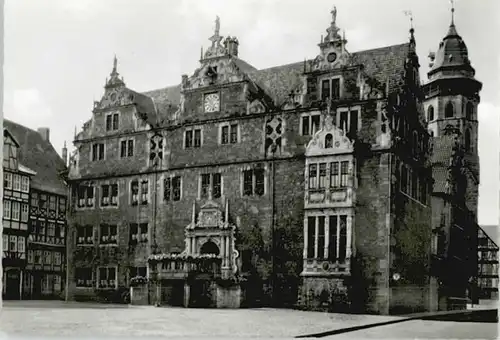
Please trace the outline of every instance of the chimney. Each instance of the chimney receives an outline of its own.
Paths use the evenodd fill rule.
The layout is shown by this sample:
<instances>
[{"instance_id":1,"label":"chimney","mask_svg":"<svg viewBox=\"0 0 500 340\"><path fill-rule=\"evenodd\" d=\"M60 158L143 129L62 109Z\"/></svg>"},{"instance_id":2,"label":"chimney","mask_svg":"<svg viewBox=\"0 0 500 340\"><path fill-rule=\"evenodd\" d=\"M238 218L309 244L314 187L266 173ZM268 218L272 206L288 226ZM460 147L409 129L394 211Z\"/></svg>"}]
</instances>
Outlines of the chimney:
<instances>
[{"instance_id":1,"label":"chimney","mask_svg":"<svg viewBox=\"0 0 500 340\"><path fill-rule=\"evenodd\" d=\"M42 139L48 142L50 142L50 129L45 127L41 128L39 128L37 129L38 133L42 136Z\"/></svg>"},{"instance_id":2,"label":"chimney","mask_svg":"<svg viewBox=\"0 0 500 340\"><path fill-rule=\"evenodd\" d=\"M66 142L65 140L64 145L62 149L62 157L65 165L67 166L68 164L67 151Z\"/></svg>"},{"instance_id":3,"label":"chimney","mask_svg":"<svg viewBox=\"0 0 500 340\"><path fill-rule=\"evenodd\" d=\"M227 38L227 50L229 54L233 56L238 57L238 49L239 43L237 37Z\"/></svg>"}]
</instances>

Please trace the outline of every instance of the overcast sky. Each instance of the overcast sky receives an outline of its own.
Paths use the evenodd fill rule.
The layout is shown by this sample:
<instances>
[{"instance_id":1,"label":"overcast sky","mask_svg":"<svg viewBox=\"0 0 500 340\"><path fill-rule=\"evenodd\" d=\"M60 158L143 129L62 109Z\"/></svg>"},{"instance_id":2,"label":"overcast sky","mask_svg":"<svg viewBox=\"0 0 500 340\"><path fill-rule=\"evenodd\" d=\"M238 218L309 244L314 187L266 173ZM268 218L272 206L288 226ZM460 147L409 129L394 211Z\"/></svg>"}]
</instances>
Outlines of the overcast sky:
<instances>
[{"instance_id":1,"label":"overcast sky","mask_svg":"<svg viewBox=\"0 0 500 340\"><path fill-rule=\"evenodd\" d=\"M427 81L428 51L436 51L450 24L450 2L445 0L244 0L23 0L5 0L5 79L4 116L32 128L49 127L51 131L51 140L59 153L65 140L70 146L76 125L80 131L83 122L90 118L93 100L98 100L102 96L104 83L111 70L114 53L118 58L118 70L129 88L142 92L180 83L182 74L191 74L197 66L201 47L207 47L213 31L215 15L220 15L222 35L236 35L240 42L239 56L259 69L314 58L319 51L317 44L331 21L330 11L335 4L338 10L337 23L346 32L347 48L351 52L407 42L408 38L409 20L403 12L410 9L413 13L418 52L420 57L422 81ZM458 32L465 40L478 79L484 83L479 110L479 143L481 162L481 181L479 205L479 223L498 225L499 217L500 98L498 94L500 65L498 37L499 27L498 0L457 0L455 20Z\"/></svg>"}]
</instances>

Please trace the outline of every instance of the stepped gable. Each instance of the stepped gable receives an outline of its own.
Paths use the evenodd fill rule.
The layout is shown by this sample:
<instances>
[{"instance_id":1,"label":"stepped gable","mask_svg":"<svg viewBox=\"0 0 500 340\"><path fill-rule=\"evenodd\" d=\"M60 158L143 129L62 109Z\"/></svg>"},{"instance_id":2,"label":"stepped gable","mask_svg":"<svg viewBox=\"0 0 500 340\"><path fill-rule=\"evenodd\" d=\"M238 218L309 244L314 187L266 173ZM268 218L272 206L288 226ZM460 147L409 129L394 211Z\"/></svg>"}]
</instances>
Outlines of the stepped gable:
<instances>
[{"instance_id":1,"label":"stepped gable","mask_svg":"<svg viewBox=\"0 0 500 340\"><path fill-rule=\"evenodd\" d=\"M31 186L36 189L62 195L67 195L66 185L59 174L67 169L63 160L56 151L50 142L44 140L40 134L36 131L4 118L4 128L8 130L20 144L19 155L19 162L37 173L32 178Z\"/></svg>"}]
</instances>

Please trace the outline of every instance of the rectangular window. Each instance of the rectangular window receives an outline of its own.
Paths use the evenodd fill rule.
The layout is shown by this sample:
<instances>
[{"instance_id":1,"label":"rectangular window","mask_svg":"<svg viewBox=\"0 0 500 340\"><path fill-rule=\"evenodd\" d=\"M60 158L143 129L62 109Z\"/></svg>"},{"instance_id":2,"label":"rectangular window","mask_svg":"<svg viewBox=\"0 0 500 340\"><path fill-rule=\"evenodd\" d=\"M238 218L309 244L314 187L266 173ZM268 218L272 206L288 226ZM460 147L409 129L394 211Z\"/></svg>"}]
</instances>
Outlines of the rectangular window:
<instances>
[{"instance_id":1,"label":"rectangular window","mask_svg":"<svg viewBox=\"0 0 500 340\"><path fill-rule=\"evenodd\" d=\"M104 144L102 143L97 143L92 145L92 161L104 160Z\"/></svg>"},{"instance_id":2,"label":"rectangular window","mask_svg":"<svg viewBox=\"0 0 500 340\"><path fill-rule=\"evenodd\" d=\"M221 196L221 175L220 173L216 173L212 175L213 183L212 188L213 198L220 198Z\"/></svg>"},{"instance_id":3,"label":"rectangular window","mask_svg":"<svg viewBox=\"0 0 500 340\"><path fill-rule=\"evenodd\" d=\"M326 80L322 80L321 90L321 94L322 100L327 100L325 99L331 98L330 89L330 79L324 79Z\"/></svg>"},{"instance_id":4,"label":"rectangular window","mask_svg":"<svg viewBox=\"0 0 500 340\"><path fill-rule=\"evenodd\" d=\"M329 238L328 255L328 259L331 261L336 261L338 253L337 252L337 231L338 217L336 216L329 216Z\"/></svg>"},{"instance_id":5,"label":"rectangular window","mask_svg":"<svg viewBox=\"0 0 500 340\"><path fill-rule=\"evenodd\" d=\"M49 222L47 228L47 235L49 236L53 236L51 237L55 236L55 224Z\"/></svg>"},{"instance_id":6,"label":"rectangular window","mask_svg":"<svg viewBox=\"0 0 500 340\"><path fill-rule=\"evenodd\" d=\"M147 223L135 224L137 223L134 223L130 224L129 242L132 246L138 243L147 243L148 241L148 225Z\"/></svg>"},{"instance_id":7,"label":"rectangular window","mask_svg":"<svg viewBox=\"0 0 500 340\"><path fill-rule=\"evenodd\" d=\"M302 117L302 135L305 136L309 135L309 123L310 117L308 116L304 116L306 117Z\"/></svg>"},{"instance_id":8,"label":"rectangular window","mask_svg":"<svg viewBox=\"0 0 500 340\"><path fill-rule=\"evenodd\" d=\"M113 184L109 185L102 185L101 188L101 205L102 207L113 206L117 206L118 204L118 185L116 184Z\"/></svg>"},{"instance_id":9,"label":"rectangular window","mask_svg":"<svg viewBox=\"0 0 500 340\"><path fill-rule=\"evenodd\" d=\"M106 245L111 244L116 245L117 243L117 227L118 226L114 225L101 224L100 227L100 244Z\"/></svg>"},{"instance_id":10,"label":"rectangular window","mask_svg":"<svg viewBox=\"0 0 500 340\"><path fill-rule=\"evenodd\" d=\"M255 194L259 196L260 196L264 195L265 191L265 178L264 169L254 169L255 183Z\"/></svg>"},{"instance_id":11,"label":"rectangular window","mask_svg":"<svg viewBox=\"0 0 500 340\"><path fill-rule=\"evenodd\" d=\"M348 130L349 126L348 125L348 112L346 111L342 111L344 112L340 112L340 116L339 127L341 130Z\"/></svg>"},{"instance_id":12,"label":"rectangular window","mask_svg":"<svg viewBox=\"0 0 500 340\"><path fill-rule=\"evenodd\" d=\"M238 141L238 125L236 124L232 124L230 127L230 143L233 144L237 143Z\"/></svg>"},{"instance_id":13,"label":"rectangular window","mask_svg":"<svg viewBox=\"0 0 500 340\"><path fill-rule=\"evenodd\" d=\"M307 258L310 259L314 258L315 244L315 225L316 217L308 217L308 229L307 233L308 237Z\"/></svg>"},{"instance_id":14,"label":"rectangular window","mask_svg":"<svg viewBox=\"0 0 500 340\"><path fill-rule=\"evenodd\" d=\"M243 170L243 196L250 196L254 195L261 196L264 194L264 170L258 168L251 170Z\"/></svg>"},{"instance_id":15,"label":"rectangular window","mask_svg":"<svg viewBox=\"0 0 500 340\"><path fill-rule=\"evenodd\" d=\"M99 277L98 288L116 288L116 268L112 267L108 267L108 268L104 267L100 267L98 271Z\"/></svg>"},{"instance_id":16,"label":"rectangular window","mask_svg":"<svg viewBox=\"0 0 500 340\"><path fill-rule=\"evenodd\" d=\"M325 188L326 186L326 163L320 163L319 166L319 188Z\"/></svg>"},{"instance_id":17,"label":"rectangular window","mask_svg":"<svg viewBox=\"0 0 500 340\"><path fill-rule=\"evenodd\" d=\"M353 110L351 111L350 112L350 116L349 133L348 131L349 135L350 138L354 138L357 136L358 128L358 112L357 110Z\"/></svg>"},{"instance_id":18,"label":"rectangular window","mask_svg":"<svg viewBox=\"0 0 500 340\"><path fill-rule=\"evenodd\" d=\"M111 131L112 129L112 115L107 115L106 118L106 131Z\"/></svg>"},{"instance_id":19,"label":"rectangular window","mask_svg":"<svg viewBox=\"0 0 500 340\"><path fill-rule=\"evenodd\" d=\"M38 233L40 236L44 236L46 235L46 231L45 229L46 225L45 221L38 221Z\"/></svg>"},{"instance_id":20,"label":"rectangular window","mask_svg":"<svg viewBox=\"0 0 500 340\"><path fill-rule=\"evenodd\" d=\"M143 180L141 183L141 203L142 205L146 205L148 204L149 188L148 184L148 180Z\"/></svg>"},{"instance_id":21,"label":"rectangular window","mask_svg":"<svg viewBox=\"0 0 500 340\"><path fill-rule=\"evenodd\" d=\"M193 130L189 130L185 132L185 148L191 148L193 145Z\"/></svg>"},{"instance_id":22,"label":"rectangular window","mask_svg":"<svg viewBox=\"0 0 500 340\"><path fill-rule=\"evenodd\" d=\"M52 265L52 252L50 251L44 251L43 254L43 264L46 265Z\"/></svg>"},{"instance_id":23,"label":"rectangular window","mask_svg":"<svg viewBox=\"0 0 500 340\"><path fill-rule=\"evenodd\" d=\"M344 262L346 258L347 232L346 234L347 224L347 216L345 215L341 215L340 218L339 229L340 227L339 236L339 250L338 254L339 262Z\"/></svg>"},{"instance_id":24,"label":"rectangular window","mask_svg":"<svg viewBox=\"0 0 500 340\"><path fill-rule=\"evenodd\" d=\"M208 198L209 194L210 182L210 174L202 174L201 177L201 197L204 198Z\"/></svg>"},{"instance_id":25,"label":"rectangular window","mask_svg":"<svg viewBox=\"0 0 500 340\"><path fill-rule=\"evenodd\" d=\"M341 164L341 184L340 182L341 187L346 187L348 184L348 174L349 162L347 161L342 161Z\"/></svg>"},{"instance_id":26,"label":"rectangular window","mask_svg":"<svg viewBox=\"0 0 500 340\"><path fill-rule=\"evenodd\" d=\"M301 131L303 136L313 135L313 133L317 132L320 128L320 115L316 114L315 115L311 115L305 116L302 117L302 131Z\"/></svg>"},{"instance_id":27,"label":"rectangular window","mask_svg":"<svg viewBox=\"0 0 500 340\"><path fill-rule=\"evenodd\" d=\"M113 130L118 130L119 124L119 115L117 114L113 114Z\"/></svg>"},{"instance_id":28,"label":"rectangular window","mask_svg":"<svg viewBox=\"0 0 500 340\"><path fill-rule=\"evenodd\" d=\"M19 254L20 253L25 253L26 249L25 244L25 237L21 236L18 236L17 245Z\"/></svg>"},{"instance_id":29,"label":"rectangular window","mask_svg":"<svg viewBox=\"0 0 500 340\"><path fill-rule=\"evenodd\" d=\"M319 218L318 216L318 259L324 259L325 238L325 218L324 216L320 216Z\"/></svg>"},{"instance_id":30,"label":"rectangular window","mask_svg":"<svg viewBox=\"0 0 500 340\"><path fill-rule=\"evenodd\" d=\"M137 205L139 200L139 182L137 181L132 181L131 184L131 204L133 205Z\"/></svg>"},{"instance_id":31,"label":"rectangular window","mask_svg":"<svg viewBox=\"0 0 500 340\"><path fill-rule=\"evenodd\" d=\"M317 188L317 164L310 164L309 167L309 189L313 189Z\"/></svg>"},{"instance_id":32,"label":"rectangular window","mask_svg":"<svg viewBox=\"0 0 500 340\"><path fill-rule=\"evenodd\" d=\"M221 144L228 144L229 142L229 126L223 126L221 130Z\"/></svg>"},{"instance_id":33,"label":"rectangular window","mask_svg":"<svg viewBox=\"0 0 500 340\"><path fill-rule=\"evenodd\" d=\"M15 220L19 220L20 218L20 203L18 202L13 201L11 204L12 204L12 219Z\"/></svg>"},{"instance_id":34,"label":"rectangular window","mask_svg":"<svg viewBox=\"0 0 500 340\"><path fill-rule=\"evenodd\" d=\"M3 234L2 237L2 241L3 241L2 245L3 245L2 247L3 251L8 251L9 249L9 236L5 234Z\"/></svg>"},{"instance_id":35,"label":"rectangular window","mask_svg":"<svg viewBox=\"0 0 500 340\"><path fill-rule=\"evenodd\" d=\"M92 280L93 282L92 273L92 269L90 268L75 268L75 274L76 286L79 287L86 287L84 288L92 287Z\"/></svg>"},{"instance_id":36,"label":"rectangular window","mask_svg":"<svg viewBox=\"0 0 500 340\"><path fill-rule=\"evenodd\" d=\"M93 238L93 226L77 226L77 245L90 245L94 243Z\"/></svg>"},{"instance_id":37,"label":"rectangular window","mask_svg":"<svg viewBox=\"0 0 500 340\"><path fill-rule=\"evenodd\" d=\"M24 175L21 179L21 191L24 192L29 192L29 177L25 176Z\"/></svg>"},{"instance_id":38,"label":"rectangular window","mask_svg":"<svg viewBox=\"0 0 500 340\"><path fill-rule=\"evenodd\" d=\"M109 193L109 185L103 185L101 188L101 206L103 206L104 207L109 205L109 198L110 200Z\"/></svg>"},{"instance_id":39,"label":"rectangular window","mask_svg":"<svg viewBox=\"0 0 500 340\"><path fill-rule=\"evenodd\" d=\"M55 212L56 210L56 197L54 196L49 196L49 211Z\"/></svg>"},{"instance_id":40,"label":"rectangular window","mask_svg":"<svg viewBox=\"0 0 500 340\"><path fill-rule=\"evenodd\" d=\"M9 251L12 252L17 252L17 237L14 235L10 235Z\"/></svg>"},{"instance_id":41,"label":"rectangular window","mask_svg":"<svg viewBox=\"0 0 500 340\"><path fill-rule=\"evenodd\" d=\"M181 197L181 180L180 176L175 176L170 178L166 178L164 181L164 200L167 201L179 201Z\"/></svg>"},{"instance_id":42,"label":"rectangular window","mask_svg":"<svg viewBox=\"0 0 500 340\"><path fill-rule=\"evenodd\" d=\"M338 99L340 99L340 79L336 78L334 79L332 79L332 85L331 94L332 92L331 98L335 100Z\"/></svg>"},{"instance_id":43,"label":"rectangular window","mask_svg":"<svg viewBox=\"0 0 500 340\"><path fill-rule=\"evenodd\" d=\"M12 189L12 173L5 172L4 175L4 188L7 189Z\"/></svg>"},{"instance_id":44,"label":"rectangular window","mask_svg":"<svg viewBox=\"0 0 500 340\"><path fill-rule=\"evenodd\" d=\"M82 208L85 207L93 207L94 205L94 187L92 186L84 185L80 185L78 188L77 192L78 202L78 207ZM42 195L41 194L40 201L42 201Z\"/></svg>"},{"instance_id":45,"label":"rectangular window","mask_svg":"<svg viewBox=\"0 0 500 340\"><path fill-rule=\"evenodd\" d=\"M18 174L14 174L13 177L13 190L20 191L21 185L21 180L19 175Z\"/></svg>"},{"instance_id":46,"label":"rectangular window","mask_svg":"<svg viewBox=\"0 0 500 340\"><path fill-rule=\"evenodd\" d=\"M28 222L29 216L29 208L28 204L22 204L21 209L21 221L24 222Z\"/></svg>"},{"instance_id":47,"label":"rectangular window","mask_svg":"<svg viewBox=\"0 0 500 340\"><path fill-rule=\"evenodd\" d=\"M340 187L339 165L339 162L334 162L330 163L330 187L332 188L336 188Z\"/></svg>"},{"instance_id":48,"label":"rectangular window","mask_svg":"<svg viewBox=\"0 0 500 340\"><path fill-rule=\"evenodd\" d=\"M132 139L128 140L124 140L120 142L120 157L123 158L128 157L132 157L134 153L134 140Z\"/></svg>"},{"instance_id":49,"label":"rectangular window","mask_svg":"<svg viewBox=\"0 0 500 340\"><path fill-rule=\"evenodd\" d=\"M110 205L113 206L117 206L118 204L118 184L112 184L111 187L111 196Z\"/></svg>"},{"instance_id":50,"label":"rectangular window","mask_svg":"<svg viewBox=\"0 0 500 340\"><path fill-rule=\"evenodd\" d=\"M195 129L194 132L194 146L195 148L199 148L201 145L201 129Z\"/></svg>"},{"instance_id":51,"label":"rectangular window","mask_svg":"<svg viewBox=\"0 0 500 340\"><path fill-rule=\"evenodd\" d=\"M42 264L42 251L40 250L35 250L34 255L34 263L37 264Z\"/></svg>"},{"instance_id":52,"label":"rectangular window","mask_svg":"<svg viewBox=\"0 0 500 340\"><path fill-rule=\"evenodd\" d=\"M39 204L39 208L44 210L47 209L47 195L45 194L40 194Z\"/></svg>"},{"instance_id":53,"label":"rectangular window","mask_svg":"<svg viewBox=\"0 0 500 340\"><path fill-rule=\"evenodd\" d=\"M4 200L3 203L3 218L10 219L11 217L11 201L9 200Z\"/></svg>"}]
</instances>

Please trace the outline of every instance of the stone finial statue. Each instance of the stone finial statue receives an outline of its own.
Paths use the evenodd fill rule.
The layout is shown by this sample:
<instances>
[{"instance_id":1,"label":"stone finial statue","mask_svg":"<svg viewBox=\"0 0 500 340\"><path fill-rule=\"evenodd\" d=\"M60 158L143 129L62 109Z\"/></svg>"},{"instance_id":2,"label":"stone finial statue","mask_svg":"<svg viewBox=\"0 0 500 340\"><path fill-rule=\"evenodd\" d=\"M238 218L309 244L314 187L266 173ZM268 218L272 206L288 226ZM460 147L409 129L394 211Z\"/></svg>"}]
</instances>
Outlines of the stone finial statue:
<instances>
[{"instance_id":1,"label":"stone finial statue","mask_svg":"<svg viewBox=\"0 0 500 340\"><path fill-rule=\"evenodd\" d=\"M332 11L331 11L333 23L335 24L336 22L337 10L335 5Z\"/></svg>"}]
</instances>

